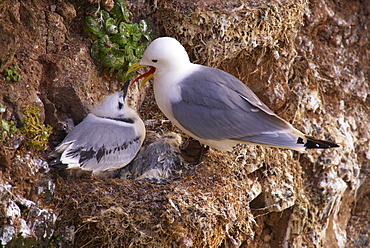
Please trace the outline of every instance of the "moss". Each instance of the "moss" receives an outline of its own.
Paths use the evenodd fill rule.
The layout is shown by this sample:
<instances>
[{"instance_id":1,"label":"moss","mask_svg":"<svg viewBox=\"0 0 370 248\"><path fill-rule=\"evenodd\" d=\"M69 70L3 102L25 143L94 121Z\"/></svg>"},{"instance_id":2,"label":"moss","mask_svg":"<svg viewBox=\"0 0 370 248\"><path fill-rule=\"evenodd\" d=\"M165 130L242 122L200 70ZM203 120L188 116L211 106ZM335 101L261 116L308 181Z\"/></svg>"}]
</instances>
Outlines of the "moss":
<instances>
[{"instance_id":1,"label":"moss","mask_svg":"<svg viewBox=\"0 0 370 248\"><path fill-rule=\"evenodd\" d=\"M5 81L10 82L18 82L22 79L21 75L18 74L17 71L19 69L18 65L14 65L13 68L9 69L5 69L2 73L4 75L5 79Z\"/></svg>"},{"instance_id":2,"label":"moss","mask_svg":"<svg viewBox=\"0 0 370 248\"><path fill-rule=\"evenodd\" d=\"M132 77L132 73L128 75L125 75L128 68L138 61L142 56L146 47L151 40L151 26L144 20L142 20L138 23L132 23L129 18L131 13L127 8L124 0L116 0L114 6L110 11L100 10L96 11L95 14L87 16L86 23L87 31L95 41L91 49L92 57L96 60L101 62L104 66L108 68L110 76L116 77L120 81L125 81Z\"/></svg>"},{"instance_id":3,"label":"moss","mask_svg":"<svg viewBox=\"0 0 370 248\"><path fill-rule=\"evenodd\" d=\"M34 106L28 106L23 112L27 117L21 120L24 125L21 130L22 134L26 136L28 140L27 145L36 150L36 151L40 151L47 148L48 139L52 131L52 127L51 126L40 123L40 118L39 109Z\"/></svg>"}]
</instances>

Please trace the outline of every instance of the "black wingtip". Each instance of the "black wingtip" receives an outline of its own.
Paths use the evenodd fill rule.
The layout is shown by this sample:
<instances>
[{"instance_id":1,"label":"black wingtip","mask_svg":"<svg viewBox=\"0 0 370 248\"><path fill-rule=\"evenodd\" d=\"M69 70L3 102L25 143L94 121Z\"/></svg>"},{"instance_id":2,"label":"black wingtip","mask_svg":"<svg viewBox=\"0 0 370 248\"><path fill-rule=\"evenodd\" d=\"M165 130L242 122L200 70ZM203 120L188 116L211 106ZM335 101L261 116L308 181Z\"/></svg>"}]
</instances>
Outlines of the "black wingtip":
<instances>
[{"instance_id":1,"label":"black wingtip","mask_svg":"<svg viewBox=\"0 0 370 248\"><path fill-rule=\"evenodd\" d=\"M123 93L123 98L125 98L127 94L129 85L130 85L130 80L127 80L124 84L121 90Z\"/></svg>"},{"instance_id":2,"label":"black wingtip","mask_svg":"<svg viewBox=\"0 0 370 248\"><path fill-rule=\"evenodd\" d=\"M67 169L68 167L68 165L67 164L63 164L59 159L56 159L54 160L49 163L49 167L55 169Z\"/></svg>"},{"instance_id":3,"label":"black wingtip","mask_svg":"<svg viewBox=\"0 0 370 248\"><path fill-rule=\"evenodd\" d=\"M307 142L303 145L308 149L324 149L331 148L340 147L339 145L328 141L318 140L311 137L307 137L306 135Z\"/></svg>"}]
</instances>

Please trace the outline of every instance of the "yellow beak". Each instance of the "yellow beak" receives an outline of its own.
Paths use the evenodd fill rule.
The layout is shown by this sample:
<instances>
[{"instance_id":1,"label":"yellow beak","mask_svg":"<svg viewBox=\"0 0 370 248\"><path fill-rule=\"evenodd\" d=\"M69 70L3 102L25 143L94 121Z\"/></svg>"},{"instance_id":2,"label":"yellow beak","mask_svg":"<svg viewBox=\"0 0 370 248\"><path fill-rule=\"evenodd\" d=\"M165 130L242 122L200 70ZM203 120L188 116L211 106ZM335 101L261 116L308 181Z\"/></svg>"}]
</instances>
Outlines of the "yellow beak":
<instances>
[{"instance_id":1,"label":"yellow beak","mask_svg":"<svg viewBox=\"0 0 370 248\"><path fill-rule=\"evenodd\" d=\"M144 67L146 67L146 65L140 65L140 62L137 62L137 63L131 66L126 73L126 75L127 75L132 72Z\"/></svg>"},{"instance_id":2,"label":"yellow beak","mask_svg":"<svg viewBox=\"0 0 370 248\"><path fill-rule=\"evenodd\" d=\"M149 67L151 67L150 71L141 75L137 78L130 84L132 84L141 79L142 78L144 78L145 79L141 82L140 87L143 87L145 84L147 82L152 78L154 73L155 73L156 68L151 66ZM141 68L148 66L146 65L140 65L140 63L138 62L129 68L126 74L126 75Z\"/></svg>"}]
</instances>

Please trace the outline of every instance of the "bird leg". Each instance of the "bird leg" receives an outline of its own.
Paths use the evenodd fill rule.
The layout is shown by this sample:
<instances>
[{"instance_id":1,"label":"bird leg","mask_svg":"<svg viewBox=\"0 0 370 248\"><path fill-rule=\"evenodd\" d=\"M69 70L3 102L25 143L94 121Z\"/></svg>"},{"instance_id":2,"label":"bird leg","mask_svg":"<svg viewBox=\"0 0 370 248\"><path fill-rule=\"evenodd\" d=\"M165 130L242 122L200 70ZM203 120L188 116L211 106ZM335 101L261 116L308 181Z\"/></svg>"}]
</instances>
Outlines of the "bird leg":
<instances>
[{"instance_id":1,"label":"bird leg","mask_svg":"<svg viewBox=\"0 0 370 248\"><path fill-rule=\"evenodd\" d=\"M208 151L209 149L209 147L201 144L200 142L191 138L189 138L187 146L183 149L181 149L181 154L185 161L193 165L199 164L201 161L202 155Z\"/></svg>"}]
</instances>

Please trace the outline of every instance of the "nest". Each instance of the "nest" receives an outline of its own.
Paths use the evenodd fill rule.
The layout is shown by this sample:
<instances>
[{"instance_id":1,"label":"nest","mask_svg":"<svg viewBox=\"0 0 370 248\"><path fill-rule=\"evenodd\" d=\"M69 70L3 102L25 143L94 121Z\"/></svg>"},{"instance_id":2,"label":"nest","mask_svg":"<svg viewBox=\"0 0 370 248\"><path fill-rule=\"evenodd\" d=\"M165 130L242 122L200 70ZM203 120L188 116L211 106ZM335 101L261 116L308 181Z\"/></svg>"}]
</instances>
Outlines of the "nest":
<instances>
[{"instance_id":1,"label":"nest","mask_svg":"<svg viewBox=\"0 0 370 248\"><path fill-rule=\"evenodd\" d=\"M300 178L293 180L293 175L301 173L298 162L285 162L284 154L267 148L245 148L241 146L227 156L216 151L209 151L200 164L191 167L177 180L173 180L170 184L161 185L131 180L113 179L103 179L91 176L65 177L56 176L56 182L57 186L54 194L56 207L60 211L57 225L60 229L56 232L65 239L66 233L64 229L73 227L75 235L73 242L76 247L218 247L223 244L237 247L252 242L256 229L256 221L254 215L261 216L273 211L281 211L293 205L297 197L295 189L301 187L301 182ZM260 156L269 162L262 164L264 170L250 171L251 165L255 165ZM235 155L242 153L250 153L254 150L258 153L248 158Z\"/></svg>"},{"instance_id":2,"label":"nest","mask_svg":"<svg viewBox=\"0 0 370 248\"><path fill-rule=\"evenodd\" d=\"M103 179L92 177L63 178L58 176L57 181L58 186L55 195L57 207L61 211L59 216L64 216L57 225L61 227L76 226L75 247L140 247L144 246L155 247L168 247L175 246L188 247L192 246L198 247L205 246L216 247L226 240L231 239L239 244L249 236L253 236L252 226L254 222L248 204L252 200L246 192L250 192L253 182L242 169L237 171L217 162L205 161L190 172L183 175L180 180L176 180L167 185L159 185L130 180L108 179ZM222 163L226 162L224 158L219 158ZM64 230L59 230L61 236Z\"/></svg>"}]
</instances>

